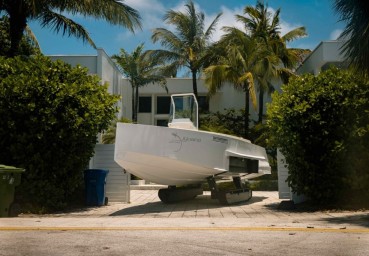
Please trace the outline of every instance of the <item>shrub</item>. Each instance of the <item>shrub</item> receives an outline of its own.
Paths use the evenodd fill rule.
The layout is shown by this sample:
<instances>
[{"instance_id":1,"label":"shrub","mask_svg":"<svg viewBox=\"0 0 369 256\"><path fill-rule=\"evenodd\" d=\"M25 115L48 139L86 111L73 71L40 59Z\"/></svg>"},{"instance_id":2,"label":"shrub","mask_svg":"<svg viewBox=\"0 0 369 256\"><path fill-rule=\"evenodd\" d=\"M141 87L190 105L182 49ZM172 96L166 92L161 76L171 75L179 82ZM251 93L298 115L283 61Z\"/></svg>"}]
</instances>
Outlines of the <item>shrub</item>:
<instances>
[{"instance_id":1,"label":"shrub","mask_svg":"<svg viewBox=\"0 0 369 256\"><path fill-rule=\"evenodd\" d=\"M249 188L254 191L278 191L278 181L276 180L256 180L254 181L249 183Z\"/></svg>"},{"instance_id":2,"label":"shrub","mask_svg":"<svg viewBox=\"0 0 369 256\"><path fill-rule=\"evenodd\" d=\"M116 96L109 95L106 85L100 85L98 77L87 73L87 69L78 66L74 68L60 61L53 62L48 58L40 56L29 58L0 58L0 145L1 149L0 163L26 168L26 171L22 177L22 184L18 188L26 201L38 206L53 209L63 208L77 187L82 183L83 171L88 165L89 160L93 153L98 133L108 127L116 112Z\"/></svg>"},{"instance_id":3,"label":"shrub","mask_svg":"<svg viewBox=\"0 0 369 256\"><path fill-rule=\"evenodd\" d=\"M289 84L282 86L282 93L274 93L267 111L268 118L267 122L270 132L271 145L279 148L286 158L289 170L288 182L294 192L306 195L319 204L348 202L356 196L369 199L369 85L367 81L348 71L343 71L336 68L332 68L315 76L308 74L290 80Z\"/></svg>"},{"instance_id":4,"label":"shrub","mask_svg":"<svg viewBox=\"0 0 369 256\"><path fill-rule=\"evenodd\" d=\"M133 122L129 119L123 117L120 119L114 119L110 124L107 130L102 136L102 144L113 144L115 143L116 133L117 122L127 123L131 123Z\"/></svg>"},{"instance_id":5,"label":"shrub","mask_svg":"<svg viewBox=\"0 0 369 256\"><path fill-rule=\"evenodd\" d=\"M244 134L244 110L226 109L224 113L216 112L201 116L201 124L200 129L202 130L214 132L227 134L242 137Z\"/></svg>"}]
</instances>

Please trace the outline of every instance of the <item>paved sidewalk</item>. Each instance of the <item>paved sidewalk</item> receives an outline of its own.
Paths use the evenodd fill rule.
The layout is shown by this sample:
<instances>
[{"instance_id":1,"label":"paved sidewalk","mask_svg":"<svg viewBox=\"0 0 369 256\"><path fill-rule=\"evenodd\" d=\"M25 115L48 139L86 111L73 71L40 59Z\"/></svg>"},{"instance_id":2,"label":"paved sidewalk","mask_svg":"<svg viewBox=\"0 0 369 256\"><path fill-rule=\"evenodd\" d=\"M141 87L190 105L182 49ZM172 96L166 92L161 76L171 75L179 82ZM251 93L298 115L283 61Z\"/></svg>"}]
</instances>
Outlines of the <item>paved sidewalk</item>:
<instances>
[{"instance_id":1,"label":"paved sidewalk","mask_svg":"<svg viewBox=\"0 0 369 256\"><path fill-rule=\"evenodd\" d=\"M157 195L158 190L131 190L131 203L109 203L109 205L100 207L88 207L81 209L77 209L73 211L46 215L41 215L21 214L20 218L38 217L67 217L78 218L82 217L99 218L103 217L131 219L167 219L167 220L180 218L188 220L193 219L223 219L229 221L233 220L236 221L242 219L242 222L254 223L255 225L269 223L287 222L292 224L317 222L322 223L345 225L349 226L356 225L363 227L369 228L369 211L325 211L303 212L280 210L278 207L281 201L278 197L278 192L260 191L253 191L253 196L249 201L238 204L226 206L222 205L216 200L211 199L210 192L206 192L192 200L170 204L165 204L161 202Z\"/></svg>"}]
</instances>

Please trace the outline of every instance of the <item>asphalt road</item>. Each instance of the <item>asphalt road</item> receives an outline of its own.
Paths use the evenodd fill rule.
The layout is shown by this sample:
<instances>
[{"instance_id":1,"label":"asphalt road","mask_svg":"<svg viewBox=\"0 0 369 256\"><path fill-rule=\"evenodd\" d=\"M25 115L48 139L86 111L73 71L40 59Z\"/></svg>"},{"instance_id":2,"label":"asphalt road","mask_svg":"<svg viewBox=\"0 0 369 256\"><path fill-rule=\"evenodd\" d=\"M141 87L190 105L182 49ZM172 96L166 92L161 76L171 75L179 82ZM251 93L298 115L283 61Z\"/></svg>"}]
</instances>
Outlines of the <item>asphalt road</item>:
<instances>
[{"instance_id":1,"label":"asphalt road","mask_svg":"<svg viewBox=\"0 0 369 256\"><path fill-rule=\"evenodd\" d=\"M369 255L369 230L364 223L358 223L354 225L347 225L347 223L332 223L311 219L307 221L291 222L287 219L270 221L261 219L240 219L214 218L204 219L184 218L172 219L104 217L100 218L52 218L36 218L0 219L0 256L36 255L40 256L53 255L158 255L300 255L361 255L365 256Z\"/></svg>"},{"instance_id":2,"label":"asphalt road","mask_svg":"<svg viewBox=\"0 0 369 256\"><path fill-rule=\"evenodd\" d=\"M353 232L348 233L319 230L313 232L309 230L289 229L284 231L251 229L243 230L222 229L204 230L182 229L164 229L158 230L149 227L138 230L89 230L83 231L62 229L58 230L28 231L0 231L0 255L4 256L35 255L43 256L56 255L148 255L265 255L358 255L368 256L369 252L369 233Z\"/></svg>"},{"instance_id":3,"label":"asphalt road","mask_svg":"<svg viewBox=\"0 0 369 256\"><path fill-rule=\"evenodd\" d=\"M369 255L369 211L333 211L305 212L278 210L277 206L279 201L275 192L258 192L253 199L245 203L229 206L222 206L211 200L209 195L200 196L196 199L177 204L163 205L156 196L157 191L132 191L131 204L117 203L102 207L94 207L79 209L75 211L46 215L36 215L24 214L17 218L0 218L0 256L93 255L192 255L295 255L325 255L346 256Z\"/></svg>"}]
</instances>

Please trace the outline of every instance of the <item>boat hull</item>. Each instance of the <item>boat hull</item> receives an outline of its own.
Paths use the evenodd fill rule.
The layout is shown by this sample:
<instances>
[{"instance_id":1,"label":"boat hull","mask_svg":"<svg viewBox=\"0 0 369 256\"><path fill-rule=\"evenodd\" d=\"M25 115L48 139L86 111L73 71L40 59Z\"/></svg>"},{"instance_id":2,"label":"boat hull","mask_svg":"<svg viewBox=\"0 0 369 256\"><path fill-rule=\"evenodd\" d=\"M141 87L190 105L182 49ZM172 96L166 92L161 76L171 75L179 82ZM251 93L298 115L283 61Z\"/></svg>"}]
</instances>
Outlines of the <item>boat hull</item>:
<instances>
[{"instance_id":1,"label":"boat hull","mask_svg":"<svg viewBox=\"0 0 369 256\"><path fill-rule=\"evenodd\" d=\"M135 124L118 123L116 135L115 154L114 160L123 168L130 173L143 179L160 184L174 186L202 183L209 177L217 176L222 174L232 176L242 173L247 174L247 170L232 172L230 169L230 158L233 157L250 159L258 161L257 175L270 174L270 168L264 148L255 145L244 139L227 135L195 130L190 130Z\"/></svg>"}]
</instances>

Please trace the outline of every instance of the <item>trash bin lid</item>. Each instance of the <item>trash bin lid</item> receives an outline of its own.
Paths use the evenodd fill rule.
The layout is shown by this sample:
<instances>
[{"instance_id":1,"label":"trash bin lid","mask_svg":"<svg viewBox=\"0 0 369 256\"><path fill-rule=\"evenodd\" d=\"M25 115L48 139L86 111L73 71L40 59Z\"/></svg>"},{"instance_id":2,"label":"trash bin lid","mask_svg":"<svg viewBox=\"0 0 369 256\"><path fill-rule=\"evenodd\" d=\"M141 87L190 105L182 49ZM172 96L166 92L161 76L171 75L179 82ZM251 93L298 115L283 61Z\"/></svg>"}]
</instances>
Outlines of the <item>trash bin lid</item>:
<instances>
[{"instance_id":1,"label":"trash bin lid","mask_svg":"<svg viewBox=\"0 0 369 256\"><path fill-rule=\"evenodd\" d=\"M13 167L15 166L11 166L1 165L0 163L0 173L9 172L18 173L23 172L26 170L22 168Z\"/></svg>"}]
</instances>

